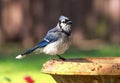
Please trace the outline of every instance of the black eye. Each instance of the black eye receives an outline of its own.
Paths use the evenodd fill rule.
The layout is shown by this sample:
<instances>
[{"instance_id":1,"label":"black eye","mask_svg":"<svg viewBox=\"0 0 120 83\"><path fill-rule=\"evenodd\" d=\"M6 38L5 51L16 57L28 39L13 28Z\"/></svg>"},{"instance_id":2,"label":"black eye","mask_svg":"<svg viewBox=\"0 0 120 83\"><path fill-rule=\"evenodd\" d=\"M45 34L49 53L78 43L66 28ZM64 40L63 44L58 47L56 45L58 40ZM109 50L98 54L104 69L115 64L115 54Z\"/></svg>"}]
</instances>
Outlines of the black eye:
<instances>
[{"instance_id":1,"label":"black eye","mask_svg":"<svg viewBox=\"0 0 120 83\"><path fill-rule=\"evenodd\" d=\"M65 20L63 20L62 23L65 23Z\"/></svg>"},{"instance_id":2,"label":"black eye","mask_svg":"<svg viewBox=\"0 0 120 83\"><path fill-rule=\"evenodd\" d=\"M62 23L65 23L65 20L61 20Z\"/></svg>"}]
</instances>

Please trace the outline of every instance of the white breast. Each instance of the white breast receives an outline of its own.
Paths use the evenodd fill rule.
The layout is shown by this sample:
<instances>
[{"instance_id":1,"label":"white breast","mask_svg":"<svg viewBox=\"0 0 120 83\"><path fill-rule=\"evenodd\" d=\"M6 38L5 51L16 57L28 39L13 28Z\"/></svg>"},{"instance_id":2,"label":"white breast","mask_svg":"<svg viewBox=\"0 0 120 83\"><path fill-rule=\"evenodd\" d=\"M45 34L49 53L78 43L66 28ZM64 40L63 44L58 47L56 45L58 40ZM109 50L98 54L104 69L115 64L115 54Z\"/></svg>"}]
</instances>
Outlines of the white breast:
<instances>
[{"instance_id":1,"label":"white breast","mask_svg":"<svg viewBox=\"0 0 120 83\"><path fill-rule=\"evenodd\" d=\"M58 41L51 43L45 47L43 48L43 52L46 54L53 55L57 55L58 53L58 55L62 54L68 49L70 45L70 41L68 40L59 39Z\"/></svg>"}]
</instances>

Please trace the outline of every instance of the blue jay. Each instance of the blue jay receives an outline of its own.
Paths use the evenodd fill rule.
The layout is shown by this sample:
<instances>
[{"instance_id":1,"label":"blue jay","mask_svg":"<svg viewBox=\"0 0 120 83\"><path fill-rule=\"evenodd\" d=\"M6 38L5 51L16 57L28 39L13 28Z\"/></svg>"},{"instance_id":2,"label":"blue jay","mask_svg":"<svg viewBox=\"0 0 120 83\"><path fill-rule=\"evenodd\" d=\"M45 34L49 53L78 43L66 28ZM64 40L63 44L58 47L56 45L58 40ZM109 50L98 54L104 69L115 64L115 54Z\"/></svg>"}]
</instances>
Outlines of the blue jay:
<instances>
[{"instance_id":1,"label":"blue jay","mask_svg":"<svg viewBox=\"0 0 120 83\"><path fill-rule=\"evenodd\" d=\"M57 55L60 59L65 60L65 58L61 57L60 54L63 54L69 47L71 43L71 26L72 22L69 18L64 16L60 16L59 19L59 20L56 27L48 31L46 36L44 37L42 41L40 41L37 45L32 48L29 49L16 57L16 59L20 59L24 57L28 54L33 52L37 52L44 53L50 55Z\"/></svg>"}]
</instances>

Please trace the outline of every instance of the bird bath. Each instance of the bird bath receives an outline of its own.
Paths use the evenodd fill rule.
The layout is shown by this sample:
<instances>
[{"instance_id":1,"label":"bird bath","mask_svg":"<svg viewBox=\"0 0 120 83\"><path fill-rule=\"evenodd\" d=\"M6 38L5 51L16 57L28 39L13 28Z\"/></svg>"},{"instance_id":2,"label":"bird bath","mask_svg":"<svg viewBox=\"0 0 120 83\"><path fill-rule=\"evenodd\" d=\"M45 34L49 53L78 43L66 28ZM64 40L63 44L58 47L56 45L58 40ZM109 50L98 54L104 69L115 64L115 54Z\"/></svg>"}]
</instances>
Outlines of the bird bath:
<instances>
[{"instance_id":1,"label":"bird bath","mask_svg":"<svg viewBox=\"0 0 120 83\"><path fill-rule=\"evenodd\" d=\"M69 59L65 61L59 60L51 60L45 63L42 68L41 71L41 72L49 74L54 78L57 83L120 83L120 58L118 57L111 58L113 57L109 58L87 58L73 59Z\"/></svg>"}]
</instances>

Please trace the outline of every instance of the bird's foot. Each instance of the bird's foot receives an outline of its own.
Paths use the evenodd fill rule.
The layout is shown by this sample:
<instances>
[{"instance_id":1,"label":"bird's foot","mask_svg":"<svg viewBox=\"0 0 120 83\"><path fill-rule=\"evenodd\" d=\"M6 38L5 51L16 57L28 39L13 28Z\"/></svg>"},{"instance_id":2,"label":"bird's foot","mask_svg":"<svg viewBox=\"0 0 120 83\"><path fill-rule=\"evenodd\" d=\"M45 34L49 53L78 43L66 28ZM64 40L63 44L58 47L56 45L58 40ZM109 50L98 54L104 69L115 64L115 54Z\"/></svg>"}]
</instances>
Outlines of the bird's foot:
<instances>
[{"instance_id":1,"label":"bird's foot","mask_svg":"<svg viewBox=\"0 0 120 83\"><path fill-rule=\"evenodd\" d=\"M64 61L66 60L66 59L58 55L56 56L60 57L58 58Z\"/></svg>"}]
</instances>

